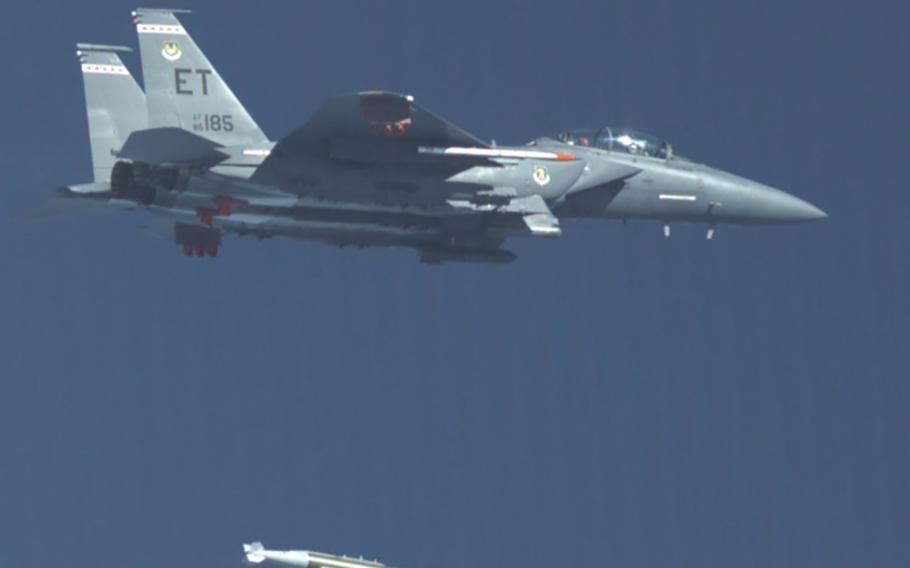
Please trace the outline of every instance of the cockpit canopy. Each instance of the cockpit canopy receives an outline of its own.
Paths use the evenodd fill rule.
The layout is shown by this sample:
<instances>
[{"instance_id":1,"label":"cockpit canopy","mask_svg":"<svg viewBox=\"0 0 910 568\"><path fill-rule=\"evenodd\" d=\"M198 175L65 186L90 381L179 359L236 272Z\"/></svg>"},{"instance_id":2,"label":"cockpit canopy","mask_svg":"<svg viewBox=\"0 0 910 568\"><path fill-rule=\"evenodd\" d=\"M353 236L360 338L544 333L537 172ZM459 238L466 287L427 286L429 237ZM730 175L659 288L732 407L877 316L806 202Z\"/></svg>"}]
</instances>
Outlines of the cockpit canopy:
<instances>
[{"instance_id":1,"label":"cockpit canopy","mask_svg":"<svg viewBox=\"0 0 910 568\"><path fill-rule=\"evenodd\" d=\"M663 159L670 159L674 158L672 146L667 142L646 134L627 129L616 129L608 127L599 128L577 129L557 134L553 138L570 145L587 146L611 151L658 158Z\"/></svg>"}]
</instances>

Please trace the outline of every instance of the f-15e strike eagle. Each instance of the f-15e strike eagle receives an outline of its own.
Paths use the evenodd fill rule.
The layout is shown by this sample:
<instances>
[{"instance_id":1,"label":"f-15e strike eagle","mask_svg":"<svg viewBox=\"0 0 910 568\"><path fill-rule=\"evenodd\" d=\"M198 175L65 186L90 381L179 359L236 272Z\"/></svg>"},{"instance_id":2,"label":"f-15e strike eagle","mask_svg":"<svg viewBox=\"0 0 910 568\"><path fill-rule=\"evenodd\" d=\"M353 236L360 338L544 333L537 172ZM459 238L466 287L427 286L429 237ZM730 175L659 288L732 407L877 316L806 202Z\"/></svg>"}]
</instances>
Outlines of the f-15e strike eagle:
<instances>
[{"instance_id":1,"label":"f-15e strike eagle","mask_svg":"<svg viewBox=\"0 0 910 568\"><path fill-rule=\"evenodd\" d=\"M662 222L667 237L672 220L705 223L710 239L720 223L772 223L815 220L826 216L820 209L787 193L684 159L667 143L633 131L608 127L574 130L544 137L522 147L500 147L479 139L418 105L412 97L388 92L363 92L330 98L310 121L277 142L270 142L178 20L178 10L139 9L134 12L145 91L140 88L117 54L130 48L92 44L77 44L84 84L95 182L60 189L65 196L141 208L173 220L172 237L187 255L217 256L224 235L281 236L363 247L385 246L414 248L423 262L469 261L507 263L516 256L500 246L510 236L561 236L560 220L576 218L651 219Z\"/></svg>"}]
</instances>

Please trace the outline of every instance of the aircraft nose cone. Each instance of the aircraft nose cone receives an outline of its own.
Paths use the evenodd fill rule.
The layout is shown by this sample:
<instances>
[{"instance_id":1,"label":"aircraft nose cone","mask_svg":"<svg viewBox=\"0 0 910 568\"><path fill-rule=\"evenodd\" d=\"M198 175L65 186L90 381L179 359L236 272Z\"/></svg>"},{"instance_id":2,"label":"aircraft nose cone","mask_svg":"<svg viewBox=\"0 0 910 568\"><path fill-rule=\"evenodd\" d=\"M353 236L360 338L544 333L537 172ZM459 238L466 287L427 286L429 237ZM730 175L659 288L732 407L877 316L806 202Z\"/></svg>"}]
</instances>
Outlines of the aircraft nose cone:
<instances>
[{"instance_id":1,"label":"aircraft nose cone","mask_svg":"<svg viewBox=\"0 0 910 568\"><path fill-rule=\"evenodd\" d=\"M808 202L783 191L765 186L759 186L754 191L752 201L753 216L766 222L781 223L814 221L827 218L827 214L817 207Z\"/></svg>"}]
</instances>

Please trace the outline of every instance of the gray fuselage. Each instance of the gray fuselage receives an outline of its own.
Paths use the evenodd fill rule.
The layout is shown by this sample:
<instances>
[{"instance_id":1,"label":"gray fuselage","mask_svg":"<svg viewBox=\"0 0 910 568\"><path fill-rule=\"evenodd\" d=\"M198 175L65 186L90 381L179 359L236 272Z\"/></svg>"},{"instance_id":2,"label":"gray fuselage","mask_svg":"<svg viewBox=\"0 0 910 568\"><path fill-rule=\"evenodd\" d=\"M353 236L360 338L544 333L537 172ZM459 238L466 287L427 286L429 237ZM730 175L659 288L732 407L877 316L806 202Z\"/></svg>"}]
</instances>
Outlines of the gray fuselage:
<instances>
[{"instance_id":1,"label":"gray fuselage","mask_svg":"<svg viewBox=\"0 0 910 568\"><path fill-rule=\"evenodd\" d=\"M652 157L594 148L571 146L550 138L542 138L534 143L537 147L564 150L570 148L572 153L590 165L605 161L629 165L642 171L620 181L591 186L584 173L576 184L583 189L570 188L566 196L553 209L560 218L652 219L664 222L679 221L699 222L711 225L724 223L747 224L769 224L815 220L826 217L825 213L809 203L787 193L760 183L678 157Z\"/></svg>"}]
</instances>

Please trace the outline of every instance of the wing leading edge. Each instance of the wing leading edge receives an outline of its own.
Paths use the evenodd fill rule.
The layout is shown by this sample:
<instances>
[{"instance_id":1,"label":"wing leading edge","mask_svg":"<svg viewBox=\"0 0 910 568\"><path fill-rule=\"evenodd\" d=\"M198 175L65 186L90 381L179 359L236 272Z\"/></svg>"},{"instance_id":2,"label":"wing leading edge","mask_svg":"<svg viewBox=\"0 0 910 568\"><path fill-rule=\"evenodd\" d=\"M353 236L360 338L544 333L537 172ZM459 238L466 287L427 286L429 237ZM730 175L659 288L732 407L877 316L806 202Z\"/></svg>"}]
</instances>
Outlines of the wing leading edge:
<instances>
[{"instance_id":1,"label":"wing leading edge","mask_svg":"<svg viewBox=\"0 0 910 568\"><path fill-rule=\"evenodd\" d=\"M466 147L489 150L491 146L486 142L416 104L412 97L388 92L369 91L335 97L328 100L307 123L278 142L257 173L257 179L272 179L289 163L319 159L372 163L410 163L440 159L435 155L426 155L420 148ZM489 161L487 156L468 156L467 159ZM451 161L451 157L445 156L446 161Z\"/></svg>"}]
</instances>

